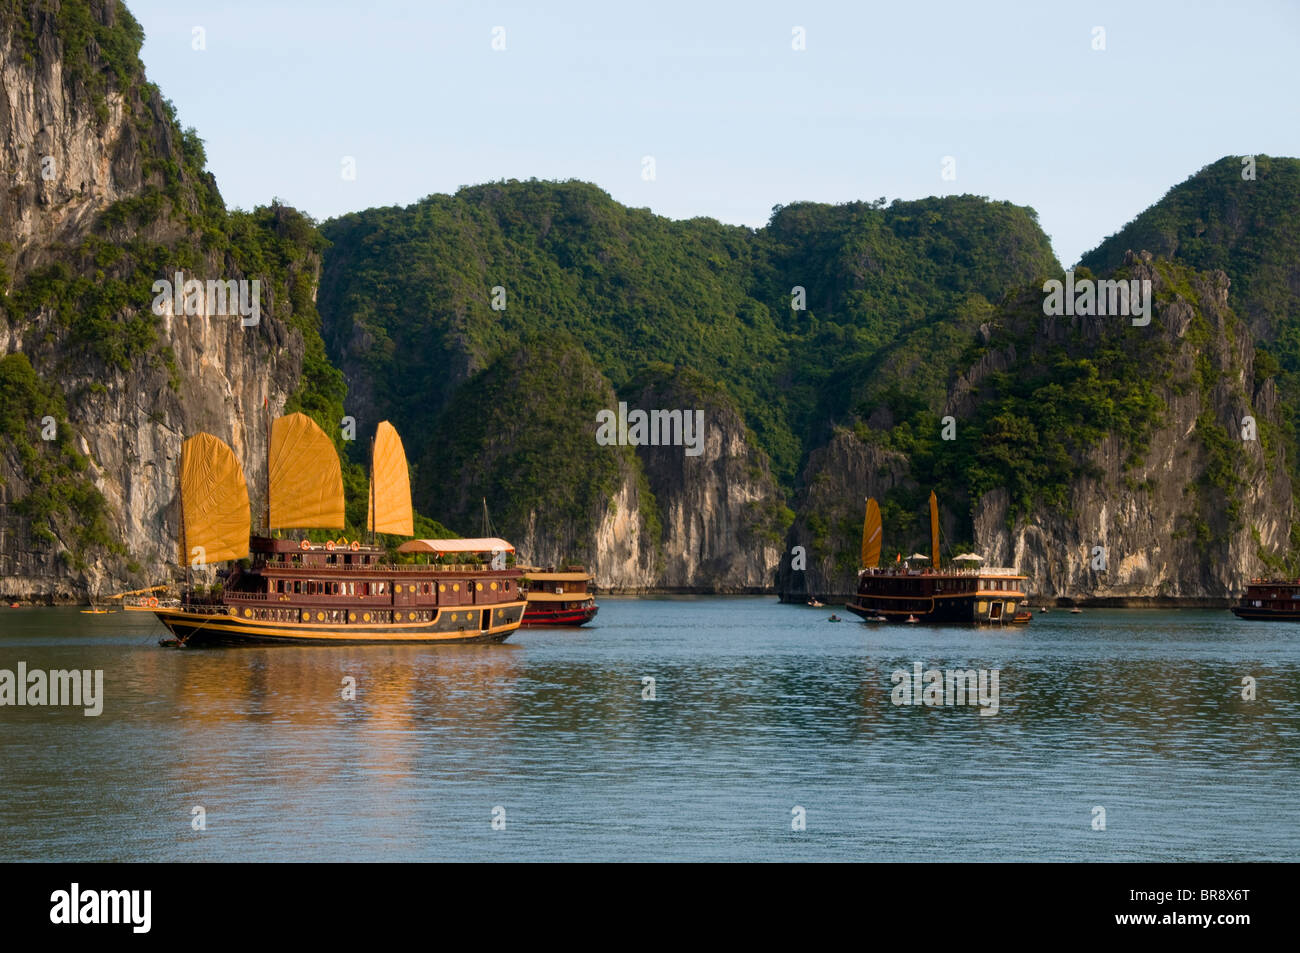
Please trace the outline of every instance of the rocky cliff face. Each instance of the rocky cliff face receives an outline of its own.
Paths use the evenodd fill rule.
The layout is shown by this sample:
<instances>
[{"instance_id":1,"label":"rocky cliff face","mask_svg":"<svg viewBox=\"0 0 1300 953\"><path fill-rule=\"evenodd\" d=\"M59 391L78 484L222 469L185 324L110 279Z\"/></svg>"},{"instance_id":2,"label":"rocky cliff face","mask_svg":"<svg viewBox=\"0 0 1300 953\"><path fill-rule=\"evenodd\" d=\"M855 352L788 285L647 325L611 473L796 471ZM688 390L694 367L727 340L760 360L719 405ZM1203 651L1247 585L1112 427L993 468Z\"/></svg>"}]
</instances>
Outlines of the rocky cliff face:
<instances>
[{"instance_id":1,"label":"rocky cliff face","mask_svg":"<svg viewBox=\"0 0 1300 953\"><path fill-rule=\"evenodd\" d=\"M660 589L727 592L769 591L773 585L786 513L781 493L771 475L766 458L754 443L735 407L728 400L672 379L643 387L628 406L697 414L703 426L695 446L642 446L637 450L662 521L662 566L654 585Z\"/></svg>"},{"instance_id":2,"label":"rocky cliff face","mask_svg":"<svg viewBox=\"0 0 1300 953\"><path fill-rule=\"evenodd\" d=\"M418 504L463 533L477 532L480 498L487 499L495 527L515 544L523 562L544 567L579 561L589 569L602 589L622 591L668 590L738 592L770 589L788 514L767 461L728 395L711 382L688 372L664 366L637 379L618 396L577 340L547 336L525 341L465 383L441 417L420 464L415 496ZM638 430L638 414L653 414L655 423ZM609 429L602 429L602 415L610 415Z\"/></svg>"},{"instance_id":3,"label":"rocky cliff face","mask_svg":"<svg viewBox=\"0 0 1300 953\"><path fill-rule=\"evenodd\" d=\"M67 43L55 14L37 10L28 24L12 18L0 22L0 149L13 185L0 195L0 235L16 304L0 320L0 354L22 351L41 376L61 388L77 443L90 462L87 475L108 503L121 551L72 552L73 512L53 520L54 543L37 536L17 505L32 488L10 441L0 451L0 560L6 598L77 599L167 577L176 560L176 486L181 440L201 430L227 441L244 462L253 499L264 492L265 408L277 415L300 385L304 348L303 334L290 324L293 312L285 272L247 271L236 264L236 250L198 232L193 215L214 192L187 167L180 136L157 90L134 73L115 86L113 69L95 43L77 52L79 70L69 70ZM195 279L262 280L260 324L244 327L239 315L217 314L215 301L204 300L197 315L176 314L170 302L155 315L151 282L178 272ZM100 2L87 5L97 29L131 36L138 28L118 3ZM82 327L86 280L119 295L104 306L104 323L98 331ZM133 341L129 361L106 360L87 339L125 333L147 335ZM139 250L107 268L77 248L95 238ZM136 201L158 210L150 216L104 218ZM20 422L39 447L40 420ZM39 294L29 291L39 280L53 289ZM311 281L314 261L300 263ZM295 217L282 208L272 218Z\"/></svg>"},{"instance_id":4,"label":"rocky cliff face","mask_svg":"<svg viewBox=\"0 0 1300 953\"><path fill-rule=\"evenodd\" d=\"M604 591L637 592L658 588L659 578L660 552L655 526L647 525L645 492L638 471L633 467L621 466L616 489L600 512L594 513L583 539L566 539L553 533L545 534L538 531L539 513L530 509L527 525L517 545L518 551L528 564L558 568L573 561L574 553L580 550L592 555L586 568L593 574L595 585Z\"/></svg>"},{"instance_id":5,"label":"rocky cliff face","mask_svg":"<svg viewBox=\"0 0 1300 953\"><path fill-rule=\"evenodd\" d=\"M1268 573L1260 554L1285 552L1292 522L1292 490L1281 440L1268 438L1279 426L1273 380L1254 381L1254 351L1247 328L1228 310L1228 278L1219 270L1193 278L1190 297L1173 291L1147 255L1143 261L1129 259L1134 277L1151 280L1157 294L1172 294L1147 330L1166 339L1173 366L1162 370L1159 393L1167 409L1138 466L1125 468L1125 453L1118 439L1108 438L1089 452L1065 512L1040 507L1008 528L1006 491L993 491L979 500L974 513L976 536L992 564L1020 566L1043 596L1117 600L1176 598L1225 599L1239 594L1246 579ZM1042 330L1045 343L1063 335L1063 322L1078 321L1087 339L1096 339L1098 323L1115 318L1045 319ZM1203 344L1192 339L1196 311L1209 323L1211 332Z\"/></svg>"},{"instance_id":6,"label":"rocky cliff face","mask_svg":"<svg viewBox=\"0 0 1300 953\"><path fill-rule=\"evenodd\" d=\"M846 595L855 591L860 552L859 547L867 497L883 498L892 489L915 482L910 477L906 455L864 442L851 430L838 428L827 445L813 452L804 471L804 485L796 502L797 516L789 531L779 565L777 587L783 601L803 602L814 596Z\"/></svg>"}]
</instances>

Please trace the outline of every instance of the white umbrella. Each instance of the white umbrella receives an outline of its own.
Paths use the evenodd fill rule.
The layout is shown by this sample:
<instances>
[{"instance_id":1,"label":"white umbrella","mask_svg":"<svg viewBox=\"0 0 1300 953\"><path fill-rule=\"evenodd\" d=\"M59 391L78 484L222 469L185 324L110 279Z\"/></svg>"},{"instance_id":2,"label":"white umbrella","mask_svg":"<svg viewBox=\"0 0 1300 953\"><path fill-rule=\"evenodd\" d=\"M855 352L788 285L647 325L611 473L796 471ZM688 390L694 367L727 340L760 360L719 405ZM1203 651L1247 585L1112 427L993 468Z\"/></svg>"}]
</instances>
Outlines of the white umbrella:
<instances>
[{"instance_id":1,"label":"white umbrella","mask_svg":"<svg viewBox=\"0 0 1300 953\"><path fill-rule=\"evenodd\" d=\"M952 561L975 561L980 562L984 561L984 557L971 553L967 553L958 555L952 558Z\"/></svg>"}]
</instances>

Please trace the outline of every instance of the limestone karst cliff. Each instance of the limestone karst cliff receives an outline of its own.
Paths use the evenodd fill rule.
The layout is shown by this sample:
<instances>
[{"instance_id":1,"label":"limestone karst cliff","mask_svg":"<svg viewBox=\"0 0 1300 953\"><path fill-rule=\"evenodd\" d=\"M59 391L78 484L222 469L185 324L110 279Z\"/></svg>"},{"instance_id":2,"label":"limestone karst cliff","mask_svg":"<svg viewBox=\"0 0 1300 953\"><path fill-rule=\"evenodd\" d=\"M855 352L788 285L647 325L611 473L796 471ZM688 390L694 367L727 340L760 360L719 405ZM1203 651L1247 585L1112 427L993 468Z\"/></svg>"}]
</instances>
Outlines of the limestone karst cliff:
<instances>
[{"instance_id":1,"label":"limestone karst cliff","mask_svg":"<svg viewBox=\"0 0 1300 953\"><path fill-rule=\"evenodd\" d=\"M0 465L0 561L6 597L74 599L165 577L175 561L177 467L181 439L203 429L227 440L246 463L251 491L260 493L265 445L264 409L274 414L304 397L319 399L319 382L304 379L304 358L312 348L324 355L313 325L319 246L311 225L282 205L249 213L227 213L204 164L201 142L193 132L180 130L170 105L144 77L137 55L141 31L124 6L111 0L36 5L0 18L0 149L11 186L0 194L5 309L0 321L0 353L21 353L62 407L50 416L10 394ZM211 296L177 312L172 298L155 307L154 281L181 273L183 280L259 281L258 324ZM88 505L102 509L107 531L90 538L82 531ZM65 417L59 441L44 440L41 420L47 416ZM75 460L71 469L44 465L61 454Z\"/></svg>"}]
</instances>

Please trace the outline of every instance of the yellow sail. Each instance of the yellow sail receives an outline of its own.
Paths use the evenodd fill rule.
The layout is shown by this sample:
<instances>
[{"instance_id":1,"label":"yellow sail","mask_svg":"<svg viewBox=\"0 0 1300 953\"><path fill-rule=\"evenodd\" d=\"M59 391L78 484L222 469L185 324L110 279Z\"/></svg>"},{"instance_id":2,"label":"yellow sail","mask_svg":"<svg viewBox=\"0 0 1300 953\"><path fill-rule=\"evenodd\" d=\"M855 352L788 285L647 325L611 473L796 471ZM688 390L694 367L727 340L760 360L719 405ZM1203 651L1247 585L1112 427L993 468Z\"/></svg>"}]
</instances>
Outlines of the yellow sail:
<instances>
[{"instance_id":1,"label":"yellow sail","mask_svg":"<svg viewBox=\"0 0 1300 953\"><path fill-rule=\"evenodd\" d=\"M344 497L340 463L337 453L330 439L311 418L300 412L277 418L272 425L269 454L269 506L270 528L344 528Z\"/></svg>"},{"instance_id":2,"label":"yellow sail","mask_svg":"<svg viewBox=\"0 0 1300 953\"><path fill-rule=\"evenodd\" d=\"M250 506L244 473L233 451L221 440L207 433L201 433L183 442L180 467L181 522L179 540L179 560L181 565L188 565L198 560L205 564L242 559L249 554Z\"/></svg>"},{"instance_id":3,"label":"yellow sail","mask_svg":"<svg viewBox=\"0 0 1300 953\"><path fill-rule=\"evenodd\" d=\"M881 552L882 534L881 517L878 505L874 498L868 498L866 506L866 513L864 523L861 550L861 566L865 569L874 569L878 567Z\"/></svg>"},{"instance_id":4,"label":"yellow sail","mask_svg":"<svg viewBox=\"0 0 1300 953\"><path fill-rule=\"evenodd\" d=\"M371 489L369 496L367 523L372 532L398 534L410 537L414 535L408 464L401 439L394 427L385 420L378 425L372 450Z\"/></svg>"},{"instance_id":5,"label":"yellow sail","mask_svg":"<svg viewBox=\"0 0 1300 953\"><path fill-rule=\"evenodd\" d=\"M930 511L932 553L932 567L938 570L940 563L939 524L937 498L932 490L929 501Z\"/></svg>"}]
</instances>

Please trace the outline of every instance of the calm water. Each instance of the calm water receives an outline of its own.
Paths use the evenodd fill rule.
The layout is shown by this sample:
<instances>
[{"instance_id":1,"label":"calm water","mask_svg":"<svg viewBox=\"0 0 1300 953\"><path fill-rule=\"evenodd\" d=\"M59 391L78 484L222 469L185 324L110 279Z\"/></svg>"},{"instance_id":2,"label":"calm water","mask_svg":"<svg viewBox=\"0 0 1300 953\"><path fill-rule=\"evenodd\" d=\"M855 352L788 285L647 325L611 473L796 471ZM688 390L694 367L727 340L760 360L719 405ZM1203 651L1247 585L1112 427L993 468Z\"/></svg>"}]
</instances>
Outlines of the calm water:
<instances>
[{"instance_id":1,"label":"calm water","mask_svg":"<svg viewBox=\"0 0 1300 953\"><path fill-rule=\"evenodd\" d=\"M0 668L103 668L106 699L102 716L85 718L78 709L0 707L0 860L873 859L1300 860L1300 625L1239 622L1227 612L1056 611L1005 632L825 622L830 611L779 605L771 598L604 599L596 623L584 630L521 630L505 645L476 647L289 647L169 651L155 644L163 629L145 614L81 615L74 609L0 609ZM987 718L975 707L926 708L892 705L890 672L919 662L928 667L1000 669L1000 712ZM1241 700L1241 679L1257 678L1257 700ZM195 805L207 810L207 831L190 827ZM341 699L344 676L357 679L356 701ZM807 830L791 830L794 806L805 808ZM1092 830L1095 806L1106 808L1106 831ZM645 676L654 677L655 701L642 700ZM505 808L505 830L491 828L497 806Z\"/></svg>"}]
</instances>

